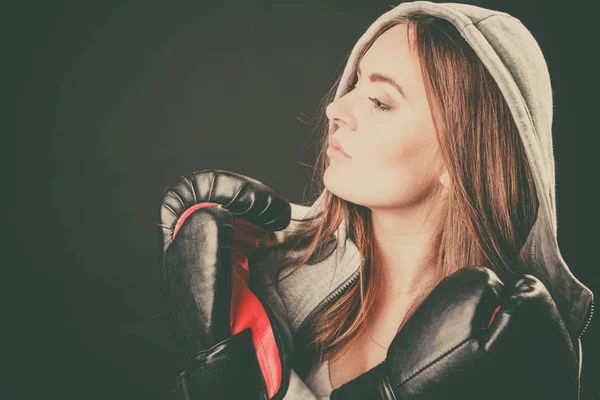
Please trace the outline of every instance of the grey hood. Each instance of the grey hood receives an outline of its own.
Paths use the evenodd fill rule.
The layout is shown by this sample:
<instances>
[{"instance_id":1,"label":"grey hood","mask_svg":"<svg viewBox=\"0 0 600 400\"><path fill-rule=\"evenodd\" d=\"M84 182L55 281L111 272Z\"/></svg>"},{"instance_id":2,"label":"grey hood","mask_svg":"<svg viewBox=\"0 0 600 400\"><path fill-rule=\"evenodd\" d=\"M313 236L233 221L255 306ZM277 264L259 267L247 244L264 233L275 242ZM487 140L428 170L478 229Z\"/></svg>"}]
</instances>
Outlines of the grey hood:
<instances>
[{"instance_id":1,"label":"grey hood","mask_svg":"<svg viewBox=\"0 0 600 400\"><path fill-rule=\"evenodd\" d=\"M450 21L474 50L495 80L509 105L514 120L517 126L533 173L539 201L538 216L520 253L522 263L531 267L531 273L543 282L553 297L574 342L583 334L592 317L593 305L593 293L574 276L562 257L557 240L557 216L555 194L555 168L552 139L553 100L549 71L540 47L528 29L516 18L508 14L471 5L452 3L434 3L427 1L414 1L400 4L379 17L360 38L352 50L337 89L336 99L344 94L355 64L362 50L383 24L396 17L416 12L428 14ZM336 234L337 250L315 264L304 266L280 283L278 288L292 325L292 330L296 330L319 303L331 293L358 273L361 257L355 244L345 236L347 227L342 223ZM322 209L325 190L310 207L292 204L292 218L296 219L315 214ZM287 229L277 234L283 237L293 230L297 222L293 221Z\"/></svg>"}]
</instances>

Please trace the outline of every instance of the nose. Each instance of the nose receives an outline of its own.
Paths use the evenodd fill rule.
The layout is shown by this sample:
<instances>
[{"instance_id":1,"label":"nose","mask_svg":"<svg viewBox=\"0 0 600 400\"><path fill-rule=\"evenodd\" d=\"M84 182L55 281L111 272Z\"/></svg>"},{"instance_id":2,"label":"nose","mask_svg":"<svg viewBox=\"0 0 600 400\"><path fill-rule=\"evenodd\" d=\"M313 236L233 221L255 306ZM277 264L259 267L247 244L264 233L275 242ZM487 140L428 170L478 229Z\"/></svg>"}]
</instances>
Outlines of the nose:
<instances>
[{"instance_id":1,"label":"nose","mask_svg":"<svg viewBox=\"0 0 600 400\"><path fill-rule=\"evenodd\" d=\"M341 127L345 127L352 131L356 129L356 120L352 112L351 105L349 101L349 96L345 95L331 102L326 108L326 114L329 120L335 125L334 130L336 130Z\"/></svg>"}]
</instances>

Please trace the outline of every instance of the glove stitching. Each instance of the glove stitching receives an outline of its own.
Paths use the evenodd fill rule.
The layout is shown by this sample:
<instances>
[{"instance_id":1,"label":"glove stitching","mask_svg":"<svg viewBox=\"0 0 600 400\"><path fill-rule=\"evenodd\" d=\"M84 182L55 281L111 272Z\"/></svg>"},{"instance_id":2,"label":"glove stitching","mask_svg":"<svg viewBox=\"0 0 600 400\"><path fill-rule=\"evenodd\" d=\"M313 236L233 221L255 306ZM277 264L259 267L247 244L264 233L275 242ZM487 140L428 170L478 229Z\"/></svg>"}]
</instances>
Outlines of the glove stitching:
<instances>
[{"instance_id":1,"label":"glove stitching","mask_svg":"<svg viewBox=\"0 0 600 400\"><path fill-rule=\"evenodd\" d=\"M167 209L171 212L172 212L175 217L177 218L178 216L178 214L173 208L166 204L163 204L163 207ZM170 229L172 229L171 227Z\"/></svg>"},{"instance_id":2,"label":"glove stitching","mask_svg":"<svg viewBox=\"0 0 600 400\"><path fill-rule=\"evenodd\" d=\"M197 204L198 202L198 197L196 194L195 187L190 177L188 175L185 179L185 181L189 184L190 190L194 196L194 204Z\"/></svg>"},{"instance_id":3,"label":"glove stitching","mask_svg":"<svg viewBox=\"0 0 600 400\"><path fill-rule=\"evenodd\" d=\"M159 223L156 224L156 225L165 229L170 230L168 231L173 231L173 228Z\"/></svg>"},{"instance_id":4,"label":"glove stitching","mask_svg":"<svg viewBox=\"0 0 600 400\"><path fill-rule=\"evenodd\" d=\"M172 192L171 192L173 196L177 198L181 204L184 209L186 209L187 208L186 203L180 196L177 192L173 190ZM179 217L182 215L174 214Z\"/></svg>"},{"instance_id":5,"label":"glove stitching","mask_svg":"<svg viewBox=\"0 0 600 400\"><path fill-rule=\"evenodd\" d=\"M210 188L208 192L208 197L207 201L210 202L212 201L214 186L216 178L216 174L214 172L212 175L212 179Z\"/></svg>"},{"instance_id":6,"label":"glove stitching","mask_svg":"<svg viewBox=\"0 0 600 400\"><path fill-rule=\"evenodd\" d=\"M412 375L408 377L405 381L400 384L403 385L407 383L418 375L450 354L466 344L472 340L471 338L467 338L446 352L417 371Z\"/></svg>"},{"instance_id":7,"label":"glove stitching","mask_svg":"<svg viewBox=\"0 0 600 400\"><path fill-rule=\"evenodd\" d=\"M229 209L229 206L233 203L237 201L240 194L245 187L247 185L244 183L238 190L234 196L232 198L228 204L224 206L225 208ZM241 215L245 214L248 210L252 208L252 203L249 208L245 212L241 213L236 213L234 214Z\"/></svg>"},{"instance_id":8,"label":"glove stitching","mask_svg":"<svg viewBox=\"0 0 600 400\"><path fill-rule=\"evenodd\" d=\"M268 359L266 352L264 349L264 337L262 334L259 338L261 351L265 359ZM269 362L266 363L269 376L270 378L272 375L270 364ZM258 317L255 309L253 307L253 313L255 317L255 321L258 321Z\"/></svg>"},{"instance_id":9,"label":"glove stitching","mask_svg":"<svg viewBox=\"0 0 600 400\"><path fill-rule=\"evenodd\" d=\"M269 195L267 200L267 204L266 205L262 211L255 216L258 217L262 216L263 213L265 213L271 204L273 199L273 196ZM276 219L275 217L274 221Z\"/></svg>"}]
</instances>

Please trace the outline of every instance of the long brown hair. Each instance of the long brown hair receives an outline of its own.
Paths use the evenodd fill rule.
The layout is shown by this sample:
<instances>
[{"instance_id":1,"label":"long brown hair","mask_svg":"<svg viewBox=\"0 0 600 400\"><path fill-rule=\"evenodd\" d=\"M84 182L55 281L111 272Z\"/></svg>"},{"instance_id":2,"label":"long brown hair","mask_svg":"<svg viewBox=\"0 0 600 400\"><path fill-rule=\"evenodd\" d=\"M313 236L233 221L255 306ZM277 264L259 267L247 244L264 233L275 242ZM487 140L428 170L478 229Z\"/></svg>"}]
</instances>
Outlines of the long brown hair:
<instances>
[{"instance_id":1,"label":"long brown hair","mask_svg":"<svg viewBox=\"0 0 600 400\"><path fill-rule=\"evenodd\" d=\"M420 64L442 158L449 174L450 184L444 212L434 239L435 251L429 256L438 276L416 294L400 324L399 330L440 280L465 266L481 265L490 268L502 278L517 271L524 272L526 266L518 265L518 254L537 216L538 202L531 172L518 132L505 99L494 80L473 50L449 21L429 15L415 14L399 17L385 24L364 48L361 58L379 35L398 23L407 23L411 48L410 34L414 33L414 42ZM316 316L311 328L313 342L323 358L336 356L364 332L367 325L363 323L376 304L376 296L382 284L382 274L372 229L369 209L346 201L326 190L323 209L310 218L300 220L296 229L281 241L274 240L262 242L261 247L277 247L302 250L294 261L295 270L300 267L311 268L307 263L346 218L348 236L356 245L362 257L359 280L334 302ZM325 107L334 99L340 76L321 104L320 117L325 126L315 173L319 193L323 190L322 177L329 161L325 153L328 137ZM355 70L350 80L357 79Z\"/></svg>"}]
</instances>

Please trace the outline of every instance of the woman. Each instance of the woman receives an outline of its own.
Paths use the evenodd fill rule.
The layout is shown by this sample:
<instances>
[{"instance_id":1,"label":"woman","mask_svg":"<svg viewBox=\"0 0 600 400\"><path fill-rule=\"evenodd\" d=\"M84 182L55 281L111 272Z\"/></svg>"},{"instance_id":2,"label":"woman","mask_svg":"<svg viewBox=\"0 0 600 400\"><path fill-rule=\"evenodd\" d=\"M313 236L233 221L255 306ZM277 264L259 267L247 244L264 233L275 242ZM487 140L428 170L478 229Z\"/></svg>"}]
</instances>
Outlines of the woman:
<instances>
[{"instance_id":1,"label":"woman","mask_svg":"<svg viewBox=\"0 0 600 400\"><path fill-rule=\"evenodd\" d=\"M254 268L263 273L251 284L265 306L285 311L285 319L293 335L294 357L285 385L284 399L327 398L333 391L359 378L387 360L392 342L438 284L466 266L484 265L503 282L516 274L530 274L543 283L555 303L581 368L581 338L593 314L592 293L572 275L557 245L554 167L552 148L552 92L546 63L537 42L519 20L505 13L464 4L419 1L403 3L379 17L356 43L334 93L325 101L328 127L323 138L318 172L326 188L310 208L292 204L292 224L265 241L253 259Z\"/></svg>"}]
</instances>

